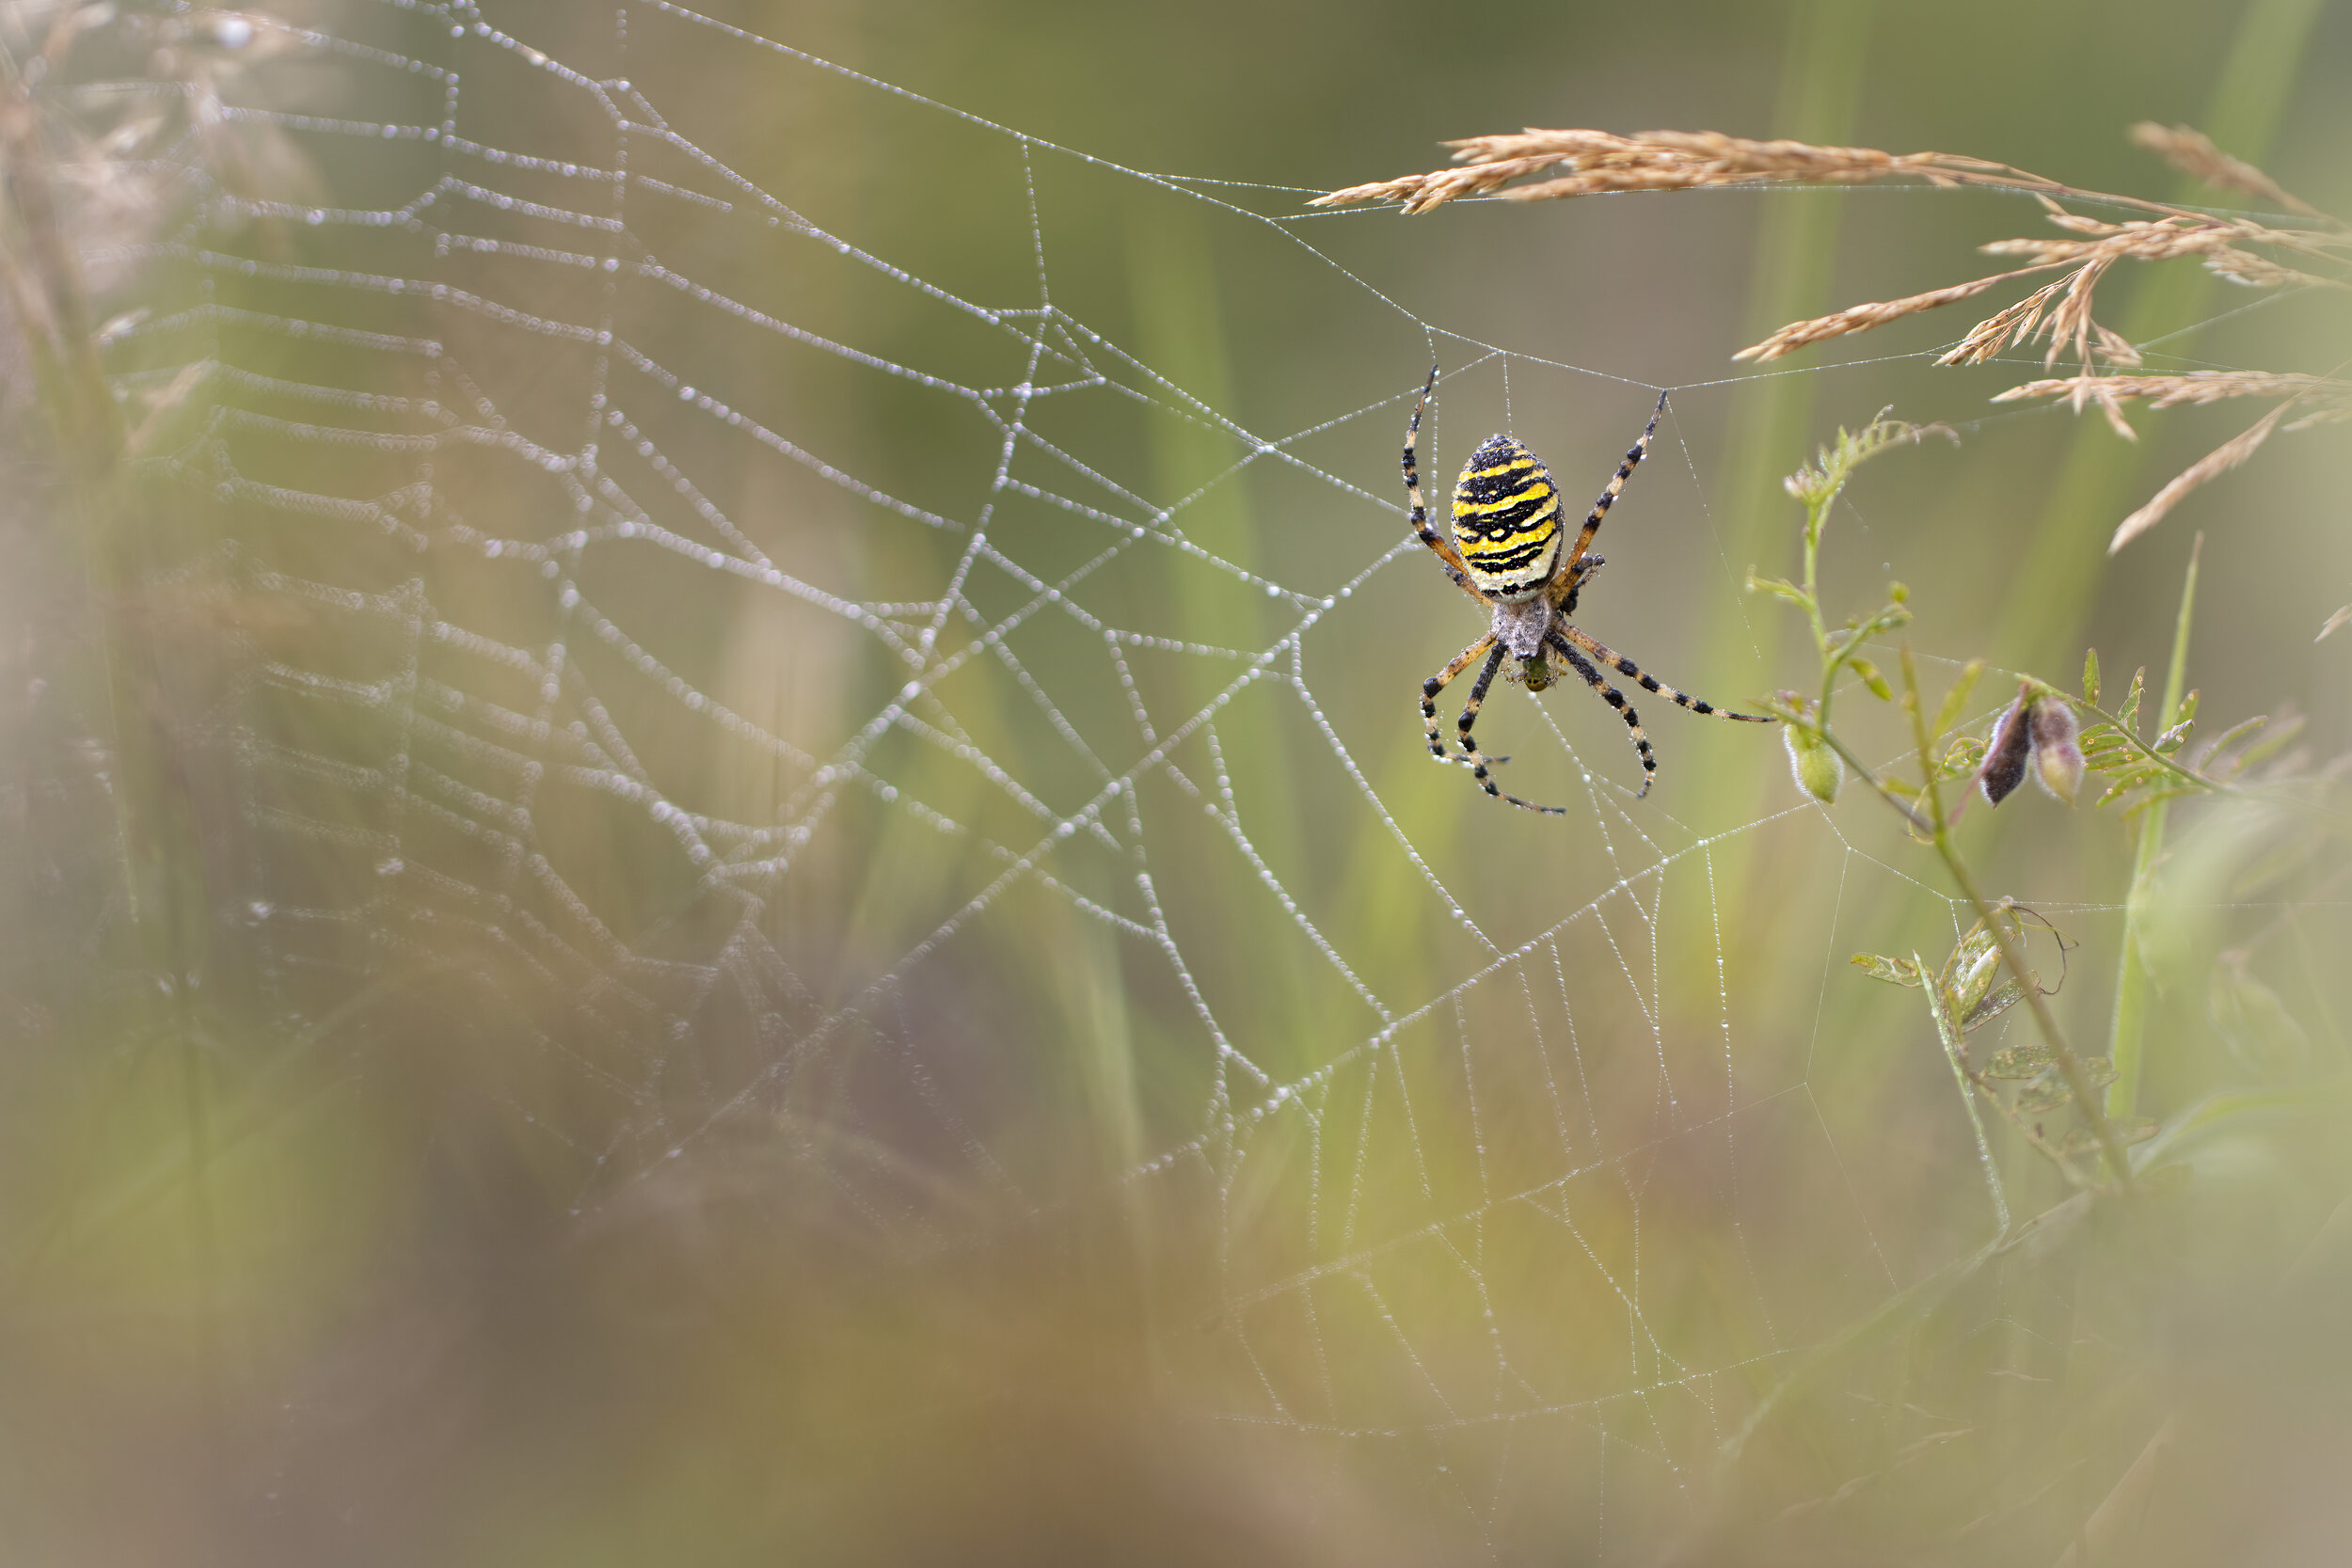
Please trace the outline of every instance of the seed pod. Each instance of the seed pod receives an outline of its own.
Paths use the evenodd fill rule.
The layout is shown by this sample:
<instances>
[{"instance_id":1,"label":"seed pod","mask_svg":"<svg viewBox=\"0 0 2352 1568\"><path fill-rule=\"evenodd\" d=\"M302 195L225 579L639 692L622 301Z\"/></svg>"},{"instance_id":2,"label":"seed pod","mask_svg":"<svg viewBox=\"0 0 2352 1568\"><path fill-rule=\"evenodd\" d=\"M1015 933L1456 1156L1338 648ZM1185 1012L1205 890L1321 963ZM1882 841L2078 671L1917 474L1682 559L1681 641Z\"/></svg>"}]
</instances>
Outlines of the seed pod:
<instances>
[{"instance_id":1,"label":"seed pod","mask_svg":"<svg viewBox=\"0 0 2352 1568\"><path fill-rule=\"evenodd\" d=\"M2046 790L2070 805L2074 802L2085 770L2085 760L2077 741L2078 724L2071 704L2057 696L2045 695L2031 708L2029 727L2038 778Z\"/></svg>"},{"instance_id":2,"label":"seed pod","mask_svg":"<svg viewBox=\"0 0 2352 1568\"><path fill-rule=\"evenodd\" d=\"M1843 767L1841 759L1826 742L1801 724L1789 723L1783 725L1783 739L1788 754L1794 780L1801 790L1824 803L1834 802L1842 784Z\"/></svg>"},{"instance_id":3,"label":"seed pod","mask_svg":"<svg viewBox=\"0 0 2352 1568\"><path fill-rule=\"evenodd\" d=\"M1979 773L1980 785L1987 801L1996 806L2025 780L2031 744L2029 687L2021 684L2020 695L1999 721L1987 746L1986 757Z\"/></svg>"}]
</instances>

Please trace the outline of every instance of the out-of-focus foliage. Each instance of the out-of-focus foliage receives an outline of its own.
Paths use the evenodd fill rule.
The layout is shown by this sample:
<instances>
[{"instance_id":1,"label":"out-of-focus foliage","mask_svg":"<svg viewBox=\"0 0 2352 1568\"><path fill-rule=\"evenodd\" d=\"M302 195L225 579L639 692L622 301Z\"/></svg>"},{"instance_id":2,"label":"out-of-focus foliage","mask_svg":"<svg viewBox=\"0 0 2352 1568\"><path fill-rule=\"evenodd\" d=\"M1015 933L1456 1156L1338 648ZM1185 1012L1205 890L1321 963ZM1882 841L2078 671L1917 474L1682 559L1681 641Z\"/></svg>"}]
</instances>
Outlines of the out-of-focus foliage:
<instances>
[{"instance_id":1,"label":"out-of-focus foliage","mask_svg":"<svg viewBox=\"0 0 2352 1568\"><path fill-rule=\"evenodd\" d=\"M741 7L722 15L346 0L273 13L21 3L2 8L0 875L0 1544L24 1561L1973 1561L2303 1562L2342 1555L2352 1446L2352 1207L2344 638L2310 641L2352 583L2341 440L2279 441L2110 562L2113 518L2227 431L2227 409L2150 412L2130 447L2096 420L1987 402L2018 367L1936 369L1935 320L1889 322L1849 359L1730 381L1732 351L1792 319L1921 288L1984 223L1981 193L1709 192L1310 216L1303 198L1498 123L1673 126L1964 151L2189 202L2123 128L2193 122L2324 211L2352 211L2352 17L2311 0L1915 9L1848 0L1606 8ZM1517 776L1584 793L1564 823L1501 810L1421 748L1417 684L1480 626L1402 528L1394 440L1434 345L1446 369L1424 475L1507 423L1577 492L1602 480L1659 385L1679 388L1579 621L1713 698L1784 689L1795 786L1767 740L1645 704L1664 768L1638 809L1617 719L1573 688L1489 708ZM2330 373L2347 356L2342 304L2296 295L2296 318L2169 275L2102 306L2155 367ZM2011 695L2039 789L1959 811ZM1961 438L1875 451L1890 404Z\"/></svg>"}]
</instances>

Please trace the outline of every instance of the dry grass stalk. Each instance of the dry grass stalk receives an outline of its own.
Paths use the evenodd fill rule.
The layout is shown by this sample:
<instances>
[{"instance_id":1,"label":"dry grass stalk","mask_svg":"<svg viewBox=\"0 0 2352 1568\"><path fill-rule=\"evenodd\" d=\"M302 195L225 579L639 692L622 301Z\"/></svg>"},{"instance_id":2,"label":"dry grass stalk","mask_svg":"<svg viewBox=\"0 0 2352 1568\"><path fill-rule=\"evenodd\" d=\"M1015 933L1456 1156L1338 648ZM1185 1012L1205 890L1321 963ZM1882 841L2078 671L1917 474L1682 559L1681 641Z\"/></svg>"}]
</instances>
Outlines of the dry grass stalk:
<instances>
[{"instance_id":1,"label":"dry grass stalk","mask_svg":"<svg viewBox=\"0 0 2352 1568\"><path fill-rule=\"evenodd\" d=\"M2004 281L2043 270L2036 267L1995 275L1894 300L1856 305L1821 318L1787 325L1760 342L1737 352L1735 360L1770 360L1816 341L1874 327L1887 322L1977 295Z\"/></svg>"},{"instance_id":2,"label":"dry grass stalk","mask_svg":"<svg viewBox=\"0 0 2352 1568\"><path fill-rule=\"evenodd\" d=\"M2044 310L2067 290L2070 279L2062 277L1976 325L1961 341L1935 361L1941 365L1973 364L1986 362L2007 347L2030 340L2041 324Z\"/></svg>"},{"instance_id":3,"label":"dry grass stalk","mask_svg":"<svg viewBox=\"0 0 2352 1568\"><path fill-rule=\"evenodd\" d=\"M2062 348L2071 343L2076 361L2089 366L2094 350L2111 365L2137 366L2138 350L2091 318L2094 288L2117 261L2127 259L2156 261L2195 258L2235 281L2265 287L2288 282L2333 283L2283 266L2237 246L2242 240L2268 243L2272 233L2260 226L2187 215L2117 225L2079 217L2052 206L2053 220L2095 237L2085 239L2025 238L1994 242L1980 248L1991 254L2032 256L2032 265L1897 300L1851 307L1824 317L1790 324L1735 356L1735 359L1772 359L1809 343L1877 326L1888 321L1972 296L2002 282L2067 265L2075 269L2063 278L1979 323L1937 362L1947 365L1984 363L2007 347L2046 336L2051 345L2044 365L2054 364Z\"/></svg>"},{"instance_id":4,"label":"dry grass stalk","mask_svg":"<svg viewBox=\"0 0 2352 1568\"><path fill-rule=\"evenodd\" d=\"M2112 554L2160 521L2182 499L2212 479L2245 463L2266 440L2296 400L2291 398L2275 406L2255 424L2197 461L2160 489L2156 495L2121 522L2110 540L2107 553Z\"/></svg>"},{"instance_id":5,"label":"dry grass stalk","mask_svg":"<svg viewBox=\"0 0 2352 1568\"><path fill-rule=\"evenodd\" d=\"M1561 199L1616 191L1767 185L1840 186L1899 179L2031 193L2068 237L2003 239L1982 246L1988 254L2030 258L2028 265L1900 298L1854 305L1818 318L1788 324L1734 357L1758 362L1984 293L2001 283L2063 269L2061 276L1978 323L1936 363L1979 365L2022 343L2046 339L2045 370L2070 349L2080 374L2028 383L1999 399L2065 394L2077 413L2096 405L2122 437L2135 439L2122 404L2138 399L2156 408L2242 396L2279 396L2283 401L2257 424L2176 477L2116 530L2111 550L2151 528L2186 494L2251 455L2296 404L2308 409L2288 430L2352 418L2352 402L2332 378L2247 372L2198 372L2177 376L2116 375L2142 364L2139 349L2094 319L2095 289L2119 261L2192 261L2241 286L2352 288L2352 227L2296 199L2258 168L2222 151L2198 131L2142 123L2133 139L2201 180L2311 219L2322 227L2285 230L2251 217L2215 215L2160 202L2071 187L2010 165L1932 151L1896 154L1874 149L1744 139L1717 133L1644 132L1629 136L1595 130L1529 130L1451 141L1454 166L1328 193L1310 204L1320 207L1393 200L1407 214L1422 213L1460 197L1491 194L1512 200ZM2070 211L2068 199L2132 209L2151 215L2120 223ZM2288 254L2316 270L2288 265L2269 253Z\"/></svg>"},{"instance_id":6,"label":"dry grass stalk","mask_svg":"<svg viewBox=\"0 0 2352 1568\"><path fill-rule=\"evenodd\" d=\"M2352 605L2346 605L2334 612L2323 626L2314 641L2324 640L2330 634L2352 620Z\"/></svg>"},{"instance_id":7,"label":"dry grass stalk","mask_svg":"<svg viewBox=\"0 0 2352 1568\"><path fill-rule=\"evenodd\" d=\"M2096 236L2089 240L2021 238L1988 243L1979 248L1987 254L2032 256L2038 263L2057 265L2077 261L2135 259L2149 261L2198 259L2211 269L2243 281L2266 283L2292 280L2294 272L2237 246L2249 243L2269 245L2327 258L2327 252L2311 246L2302 233L2275 230L2251 221L2186 215L2111 225L2052 207L2049 216L2053 222L2071 230Z\"/></svg>"},{"instance_id":8,"label":"dry grass stalk","mask_svg":"<svg viewBox=\"0 0 2352 1568\"><path fill-rule=\"evenodd\" d=\"M1609 192L1765 184L1844 185L1907 178L1942 185L1973 185L2031 192L2042 200L2053 222L2080 238L2004 240L1984 247L1989 253L2032 257L2030 266L1893 300L1871 302L1784 327L1735 357L1760 361L1980 293L2000 282L2063 266L2074 268L2067 278L1978 324L1940 363L1979 363L2013 344L2047 336L2047 366L2071 343L2075 359L2088 368L2095 352L2111 365L2136 366L2137 351L2092 319L2095 286L2116 261L2195 259L2237 282L2263 287L2296 282L2342 284L2282 265L2245 247L2262 244L2333 261L2325 244L2248 219L2213 217L2153 202L2081 191L2010 166L1939 152L1891 153L1875 149L1753 140L1716 133L1645 132L1628 137L1598 130L1533 130L1451 141L1455 166L1332 192L1310 203L1325 207L1393 200L1407 214L1422 213L1459 197L1495 193L1513 200L1562 199ZM2058 202L2061 198L2089 198L2140 208L2155 217L2118 224L2069 212ZM1522 185L1511 182L1556 169L1567 172Z\"/></svg>"},{"instance_id":9,"label":"dry grass stalk","mask_svg":"<svg viewBox=\"0 0 2352 1568\"><path fill-rule=\"evenodd\" d=\"M2336 403L2352 406L2352 381L2303 374L2263 372L2193 372L2181 373L2047 379L2027 383L1994 395L1994 403L2064 394L2081 397L2086 379L2096 387L2095 395L2147 402L2152 408L2206 404L2239 397L2293 398L2304 403Z\"/></svg>"},{"instance_id":10,"label":"dry grass stalk","mask_svg":"<svg viewBox=\"0 0 2352 1568\"><path fill-rule=\"evenodd\" d=\"M2325 218L2319 211L2286 191L2261 169L2221 150L2203 134L2185 125L2169 128L2149 120L2133 125L2129 134L2135 145L2160 155L2178 169L2214 188L2246 194L2303 217Z\"/></svg>"},{"instance_id":11,"label":"dry grass stalk","mask_svg":"<svg viewBox=\"0 0 2352 1568\"><path fill-rule=\"evenodd\" d=\"M2007 166L1931 151L1895 155L1876 149L1820 146L1789 140L1751 140L1716 133L1645 132L1628 137L1595 130L1529 130L1448 141L1456 166L1334 191L1309 203L1324 207L1394 200L1408 214L1421 213L1460 197L1492 193L1516 179L1559 167L1568 172L1551 180L1502 192L1509 199L1541 200L1628 190L1788 183L1838 185L1911 177L1939 184L1972 183L2063 194L2065 187Z\"/></svg>"},{"instance_id":12,"label":"dry grass stalk","mask_svg":"<svg viewBox=\"0 0 2352 1568\"><path fill-rule=\"evenodd\" d=\"M2128 375L2083 375L2033 381L1994 395L1994 402L2006 402L2042 396L2065 396L2077 414L2088 406L2099 406L2121 436L2136 440L2137 435L2122 417L2122 404L2139 400L2156 410L2180 405L2203 405L2238 397L2276 397L2310 409L2302 419L2283 427L2292 431L2352 417L2352 382L2324 376L2262 372L2197 372L2168 374Z\"/></svg>"}]
</instances>

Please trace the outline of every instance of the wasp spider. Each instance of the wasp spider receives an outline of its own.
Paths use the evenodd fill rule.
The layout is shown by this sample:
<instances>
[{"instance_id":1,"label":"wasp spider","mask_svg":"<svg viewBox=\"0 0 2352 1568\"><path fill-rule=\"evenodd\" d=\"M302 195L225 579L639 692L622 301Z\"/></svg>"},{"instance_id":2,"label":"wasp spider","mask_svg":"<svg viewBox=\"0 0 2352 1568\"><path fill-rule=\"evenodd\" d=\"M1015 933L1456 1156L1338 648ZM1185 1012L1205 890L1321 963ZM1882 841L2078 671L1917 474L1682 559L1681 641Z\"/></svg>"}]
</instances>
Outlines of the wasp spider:
<instances>
[{"instance_id":1,"label":"wasp spider","mask_svg":"<svg viewBox=\"0 0 2352 1568\"><path fill-rule=\"evenodd\" d=\"M1586 553L1603 519L1646 451L1666 401L1662 393L1647 425L1591 509L1572 547L1564 553L1558 491L1545 465L1527 447L1505 435L1490 435L1470 455L1454 490L1452 544L1431 527L1419 483L1415 446L1421 420L1438 372L1434 366L1408 426L1402 464L1414 530L1457 585L1491 609L1492 620L1486 632L1423 684L1421 706L1428 746L1438 760L1467 763L1486 793L1525 809L1563 816L1565 808L1535 804L1498 789L1489 768L1506 760L1480 752L1471 730L1491 684L1506 657L1517 659L1527 689L1541 692L1555 679L1554 655L1621 714L1645 774L1638 795L1646 795L1658 766L1634 709L1596 666L1605 666L1692 712L1736 721L1769 722L1772 718L1730 712L1665 686L1570 623L1581 589L1603 564L1603 558ZM1448 753L1438 728L1436 701L1443 689L1483 657L1484 660L1456 725L1460 757Z\"/></svg>"}]
</instances>

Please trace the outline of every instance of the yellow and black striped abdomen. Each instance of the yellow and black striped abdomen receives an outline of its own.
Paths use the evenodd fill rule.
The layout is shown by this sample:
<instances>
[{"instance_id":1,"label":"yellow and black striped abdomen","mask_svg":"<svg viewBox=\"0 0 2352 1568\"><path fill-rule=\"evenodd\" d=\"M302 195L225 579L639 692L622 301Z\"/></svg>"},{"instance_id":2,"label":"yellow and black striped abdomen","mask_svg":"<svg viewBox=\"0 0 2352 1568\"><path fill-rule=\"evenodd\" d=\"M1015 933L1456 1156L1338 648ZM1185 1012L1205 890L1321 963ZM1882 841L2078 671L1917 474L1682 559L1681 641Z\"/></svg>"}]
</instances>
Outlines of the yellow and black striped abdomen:
<instances>
[{"instance_id":1,"label":"yellow and black striped abdomen","mask_svg":"<svg viewBox=\"0 0 2352 1568\"><path fill-rule=\"evenodd\" d=\"M1454 539L1477 587L1488 595L1507 601L1530 596L1549 578L1557 565L1562 537L1558 494L1547 467L1529 449L1505 435L1493 435L1481 444L1465 466L1453 495Z\"/></svg>"}]
</instances>

